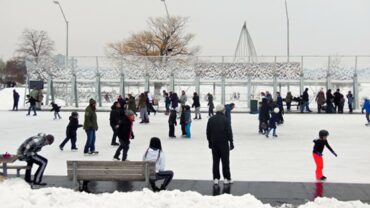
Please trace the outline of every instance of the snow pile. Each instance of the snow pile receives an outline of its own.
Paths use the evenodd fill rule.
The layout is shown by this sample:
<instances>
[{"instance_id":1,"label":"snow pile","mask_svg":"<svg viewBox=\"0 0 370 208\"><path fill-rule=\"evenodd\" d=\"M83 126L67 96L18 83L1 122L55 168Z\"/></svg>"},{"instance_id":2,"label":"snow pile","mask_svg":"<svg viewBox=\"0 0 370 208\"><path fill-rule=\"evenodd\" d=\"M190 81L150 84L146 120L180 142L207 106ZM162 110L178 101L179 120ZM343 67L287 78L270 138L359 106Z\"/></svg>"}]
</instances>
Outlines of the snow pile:
<instances>
[{"instance_id":1,"label":"snow pile","mask_svg":"<svg viewBox=\"0 0 370 208\"><path fill-rule=\"evenodd\" d=\"M123 193L119 192L99 194L92 194L76 192L72 190L63 188L45 188L36 190L32 190L22 179L9 179L0 184L0 200L6 208L31 207L45 207L52 208L56 207L61 208L77 207L81 208L110 207L110 208L119 207L141 208L146 207L159 208L163 207L170 208L202 208L219 207L238 208L242 207L265 208L271 208L270 204L264 204L252 195L248 194L241 196L224 195L216 196L203 196L198 193L189 191L183 192L177 190L173 191L166 191L158 193L154 193L147 189L140 191ZM359 201L342 202L335 199L322 198L318 198L313 202L309 202L306 204L299 206L299 208L330 208L334 207L349 208L368 208L370 206ZM283 207L292 207L285 204Z\"/></svg>"}]
</instances>

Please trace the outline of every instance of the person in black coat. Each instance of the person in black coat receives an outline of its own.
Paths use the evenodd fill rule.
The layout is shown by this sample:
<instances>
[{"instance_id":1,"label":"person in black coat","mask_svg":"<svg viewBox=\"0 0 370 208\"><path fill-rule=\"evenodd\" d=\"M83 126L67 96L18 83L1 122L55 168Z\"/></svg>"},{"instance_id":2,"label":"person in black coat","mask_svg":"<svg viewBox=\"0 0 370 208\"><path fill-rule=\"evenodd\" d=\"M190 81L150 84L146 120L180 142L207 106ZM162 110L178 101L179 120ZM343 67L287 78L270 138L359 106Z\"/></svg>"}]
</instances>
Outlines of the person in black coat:
<instances>
[{"instance_id":1,"label":"person in black coat","mask_svg":"<svg viewBox=\"0 0 370 208\"><path fill-rule=\"evenodd\" d=\"M78 114L77 112L72 112L70 117L69 118L69 124L67 125L66 132L66 137L63 141L59 146L60 150L64 150L63 149L66 143L70 140L71 140L71 150L74 151L78 150L77 146L76 148L77 134L77 129L83 126L80 123L79 125Z\"/></svg>"},{"instance_id":2,"label":"person in black coat","mask_svg":"<svg viewBox=\"0 0 370 208\"><path fill-rule=\"evenodd\" d=\"M261 105L259 109L259 133L261 134L265 134L267 132L268 128L268 122L270 118L270 106L267 99L263 97Z\"/></svg>"},{"instance_id":3,"label":"person in black coat","mask_svg":"<svg viewBox=\"0 0 370 208\"><path fill-rule=\"evenodd\" d=\"M172 108L175 109L177 108L179 103L179 99L177 93L172 93L172 95L170 95L171 105Z\"/></svg>"},{"instance_id":4,"label":"person in black coat","mask_svg":"<svg viewBox=\"0 0 370 208\"><path fill-rule=\"evenodd\" d=\"M113 133L112 139L111 141L111 145L113 146L117 146L120 144L116 142L117 134L117 130L119 126L120 114L121 108L121 104L117 101L111 106L110 119L110 125L112 129Z\"/></svg>"},{"instance_id":5,"label":"person in black coat","mask_svg":"<svg viewBox=\"0 0 370 208\"><path fill-rule=\"evenodd\" d=\"M18 110L19 97L20 97L18 92L14 89L13 92L13 99L14 103L13 104L13 109L11 110L15 111L19 111Z\"/></svg>"},{"instance_id":6,"label":"person in black coat","mask_svg":"<svg viewBox=\"0 0 370 208\"><path fill-rule=\"evenodd\" d=\"M305 107L308 112L312 112L309 107L309 98L308 89L307 87L303 93L302 97L303 105L301 107L301 114L302 112L303 114L304 110Z\"/></svg>"},{"instance_id":7,"label":"person in black coat","mask_svg":"<svg viewBox=\"0 0 370 208\"><path fill-rule=\"evenodd\" d=\"M198 94L195 92L194 91L193 98L193 102L192 107L195 107L195 118L193 119L201 119L200 108L200 102L199 98L200 99ZM199 114L199 118L198 116Z\"/></svg>"},{"instance_id":8,"label":"person in black coat","mask_svg":"<svg viewBox=\"0 0 370 208\"><path fill-rule=\"evenodd\" d=\"M28 114L26 114L27 116L30 115L31 109L32 109L34 113L33 116L36 116L37 115L36 110L36 104L37 100L31 96L29 95L27 95L28 101L25 103L30 103L30 106L28 110Z\"/></svg>"},{"instance_id":9,"label":"person in black coat","mask_svg":"<svg viewBox=\"0 0 370 208\"><path fill-rule=\"evenodd\" d=\"M232 183L230 171L229 160L230 150L234 149L233 139L233 135L230 121L224 114L224 105L221 104L216 107L216 115L213 116L208 120L206 133L207 137L208 143L209 148L212 149L213 165L213 176L214 184L217 185L220 179L219 164L221 159L222 165L222 169L224 180L224 184L228 184Z\"/></svg>"},{"instance_id":10,"label":"person in black coat","mask_svg":"<svg viewBox=\"0 0 370 208\"><path fill-rule=\"evenodd\" d=\"M176 117L177 119L177 113L176 109L172 109L170 112L169 119L168 118L169 128L169 137L172 138L176 138L175 133L175 127L177 124Z\"/></svg>"},{"instance_id":11,"label":"person in black coat","mask_svg":"<svg viewBox=\"0 0 370 208\"><path fill-rule=\"evenodd\" d=\"M61 106L58 106L56 103L52 102L51 103L52 109L49 111L54 111L54 120L57 119L57 116L60 120L61 118L61 116L59 114Z\"/></svg>"},{"instance_id":12,"label":"person in black coat","mask_svg":"<svg viewBox=\"0 0 370 208\"><path fill-rule=\"evenodd\" d=\"M182 134L182 136L186 136L186 132L185 125L186 127L185 118L185 106L181 106L181 109L180 122Z\"/></svg>"},{"instance_id":13,"label":"person in black coat","mask_svg":"<svg viewBox=\"0 0 370 208\"><path fill-rule=\"evenodd\" d=\"M333 104L334 100L334 96L332 94L331 89L328 89L326 93L326 113L334 113L335 111L334 105Z\"/></svg>"},{"instance_id":14,"label":"person in black coat","mask_svg":"<svg viewBox=\"0 0 370 208\"><path fill-rule=\"evenodd\" d=\"M127 155L129 148L130 143L130 139L134 139L134 134L132 130L132 126L135 119L134 111L128 110L120 116L120 120L117 134L119 139L120 144L117 149L113 158L116 160L120 160L119 156L122 150L122 161L124 161L127 159Z\"/></svg>"}]
</instances>

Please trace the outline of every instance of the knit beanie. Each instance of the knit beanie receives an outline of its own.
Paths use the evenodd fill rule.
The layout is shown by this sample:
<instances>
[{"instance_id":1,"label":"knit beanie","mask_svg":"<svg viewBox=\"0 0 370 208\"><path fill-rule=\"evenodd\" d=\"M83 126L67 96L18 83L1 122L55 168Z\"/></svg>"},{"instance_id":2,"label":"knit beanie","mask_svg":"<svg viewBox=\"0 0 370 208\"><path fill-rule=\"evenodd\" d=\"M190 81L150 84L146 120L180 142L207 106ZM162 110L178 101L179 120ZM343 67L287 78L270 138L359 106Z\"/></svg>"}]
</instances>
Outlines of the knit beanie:
<instances>
[{"instance_id":1,"label":"knit beanie","mask_svg":"<svg viewBox=\"0 0 370 208\"><path fill-rule=\"evenodd\" d=\"M217 111L215 112L223 112L225 108L223 104L219 104L217 105L215 110Z\"/></svg>"}]
</instances>

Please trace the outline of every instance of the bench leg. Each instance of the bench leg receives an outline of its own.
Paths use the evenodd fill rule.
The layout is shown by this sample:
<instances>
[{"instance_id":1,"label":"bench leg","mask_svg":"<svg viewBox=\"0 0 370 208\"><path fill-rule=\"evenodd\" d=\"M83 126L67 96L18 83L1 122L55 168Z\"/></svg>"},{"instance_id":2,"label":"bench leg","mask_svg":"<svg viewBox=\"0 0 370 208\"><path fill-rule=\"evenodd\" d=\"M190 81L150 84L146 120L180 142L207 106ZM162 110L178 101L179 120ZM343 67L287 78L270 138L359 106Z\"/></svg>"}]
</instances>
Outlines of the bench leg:
<instances>
[{"instance_id":1,"label":"bench leg","mask_svg":"<svg viewBox=\"0 0 370 208\"><path fill-rule=\"evenodd\" d=\"M20 169L15 170L17 171L17 175L15 176L20 177Z\"/></svg>"}]
</instances>

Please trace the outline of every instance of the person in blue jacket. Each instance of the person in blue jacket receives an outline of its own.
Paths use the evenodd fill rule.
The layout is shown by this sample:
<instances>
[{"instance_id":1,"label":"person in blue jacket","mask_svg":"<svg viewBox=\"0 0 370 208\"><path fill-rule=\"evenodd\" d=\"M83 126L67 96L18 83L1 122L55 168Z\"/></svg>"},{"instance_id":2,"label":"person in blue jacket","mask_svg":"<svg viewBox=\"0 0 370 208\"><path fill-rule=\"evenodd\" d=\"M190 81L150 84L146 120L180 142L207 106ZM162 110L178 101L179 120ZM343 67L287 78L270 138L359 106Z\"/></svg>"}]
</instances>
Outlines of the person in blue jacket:
<instances>
[{"instance_id":1,"label":"person in blue jacket","mask_svg":"<svg viewBox=\"0 0 370 208\"><path fill-rule=\"evenodd\" d=\"M369 126L370 126L370 117L369 119L370 115L370 100L366 97L365 96L363 105L362 109L362 113L364 113L365 110L366 112L366 114L367 124L364 125Z\"/></svg>"}]
</instances>

